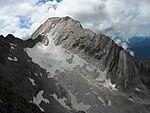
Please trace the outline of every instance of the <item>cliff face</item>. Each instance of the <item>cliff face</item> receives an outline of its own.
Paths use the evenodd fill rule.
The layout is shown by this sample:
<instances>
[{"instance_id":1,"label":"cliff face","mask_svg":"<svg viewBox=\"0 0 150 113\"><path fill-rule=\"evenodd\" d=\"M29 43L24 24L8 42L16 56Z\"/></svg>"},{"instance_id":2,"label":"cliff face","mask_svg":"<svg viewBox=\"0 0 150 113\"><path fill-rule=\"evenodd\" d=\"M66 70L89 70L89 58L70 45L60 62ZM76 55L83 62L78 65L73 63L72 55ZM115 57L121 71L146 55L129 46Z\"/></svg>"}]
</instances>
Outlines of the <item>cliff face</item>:
<instances>
[{"instance_id":1,"label":"cliff face","mask_svg":"<svg viewBox=\"0 0 150 113\"><path fill-rule=\"evenodd\" d=\"M4 101L12 107L8 109L18 109L24 111L25 113L34 112L38 113L42 112L51 113L119 113L149 113L150 105L149 101L150 97L149 92L150 84L149 86L150 78L150 66L149 61L135 58L128 53L107 36L103 35L99 35L88 29L83 29L80 23L68 17L60 18L54 17L56 18L50 18L35 31L28 40L24 41L18 39L11 35L8 35L5 39L2 35L0 38L0 79L0 91L11 92L7 100L5 93L2 92L0 104L4 106ZM16 101L17 105L15 106L13 102L9 98L17 98ZM9 108L5 107L3 108L6 110ZM28 108L25 106L32 106Z\"/></svg>"}]
</instances>

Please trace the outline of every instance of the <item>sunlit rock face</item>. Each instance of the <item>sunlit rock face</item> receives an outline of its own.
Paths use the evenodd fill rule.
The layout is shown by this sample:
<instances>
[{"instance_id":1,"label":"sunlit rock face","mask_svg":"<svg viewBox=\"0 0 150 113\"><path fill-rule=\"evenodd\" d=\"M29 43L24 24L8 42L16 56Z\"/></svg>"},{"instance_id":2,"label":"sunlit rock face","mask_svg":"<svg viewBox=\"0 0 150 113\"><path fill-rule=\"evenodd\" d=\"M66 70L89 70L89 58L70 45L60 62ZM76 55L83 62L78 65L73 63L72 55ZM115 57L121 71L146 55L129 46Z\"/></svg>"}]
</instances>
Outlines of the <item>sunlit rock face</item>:
<instances>
[{"instance_id":1,"label":"sunlit rock face","mask_svg":"<svg viewBox=\"0 0 150 113\"><path fill-rule=\"evenodd\" d=\"M0 75L4 80L11 84L12 92L16 93L27 101L27 104L33 104L39 111L47 113L142 113L149 113L150 105L149 96L149 84L150 66L149 61L138 59L131 56L121 47L118 46L115 42L105 35L99 35L88 29L83 29L79 22L68 17L59 18L55 17L56 18L50 18L35 31L28 40L24 41L17 39L11 35L8 35L5 39L3 36L3 42L2 44L7 46L1 46L0 51L3 51L0 55L1 60L0 65L2 68ZM1 82L7 89L9 87L2 82ZM5 76L8 71L9 75Z\"/></svg>"}]
</instances>

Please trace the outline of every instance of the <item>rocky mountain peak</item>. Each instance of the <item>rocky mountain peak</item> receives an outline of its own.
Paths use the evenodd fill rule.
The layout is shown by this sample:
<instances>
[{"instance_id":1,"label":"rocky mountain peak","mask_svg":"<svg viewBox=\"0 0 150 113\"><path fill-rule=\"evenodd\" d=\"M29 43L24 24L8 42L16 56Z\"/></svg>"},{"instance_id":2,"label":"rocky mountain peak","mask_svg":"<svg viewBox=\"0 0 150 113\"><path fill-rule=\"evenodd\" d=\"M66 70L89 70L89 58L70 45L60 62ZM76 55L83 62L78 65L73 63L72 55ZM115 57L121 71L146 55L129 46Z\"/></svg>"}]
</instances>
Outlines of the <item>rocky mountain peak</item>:
<instances>
[{"instance_id":1,"label":"rocky mountain peak","mask_svg":"<svg viewBox=\"0 0 150 113\"><path fill-rule=\"evenodd\" d=\"M132 57L132 56L121 47L116 44L111 38L105 35L101 34L98 35L92 31L91 30L82 28L80 22L73 19L69 17L65 17L61 18L57 17L52 17L54 18L50 18L43 24L31 35L31 39L35 39L39 36L43 37L43 41L47 46L49 42L54 42L55 46L60 46L72 52L80 55L85 57L85 55L91 59L102 63L100 67L102 71L106 70L107 74L106 77L110 79L112 84L114 84L119 88L124 90L127 88L132 88L137 86L141 81L138 76L142 78L136 70L140 70L135 68L136 61L137 62L138 62L137 58ZM132 62L129 60L133 60ZM141 65L143 64L138 64Z\"/></svg>"},{"instance_id":2,"label":"rocky mountain peak","mask_svg":"<svg viewBox=\"0 0 150 113\"><path fill-rule=\"evenodd\" d=\"M43 37L43 42L44 42L48 45L49 42L54 42L55 46L60 46L74 53L79 54L82 56L90 57L90 59L100 62L101 62L101 67L100 67L102 71L106 70L107 72L107 78L110 78L112 83L117 85L115 86L117 87L125 90L126 87L134 87L140 81L134 81L134 85L133 86L132 80L134 80L133 73L131 75L130 71L130 69L136 65L132 64L126 60L131 57L128 52L126 52L123 48L119 46L109 37L105 35L101 34L98 35L92 31L91 30L82 28L81 23L69 17L57 18L59 17L55 17L49 19L43 24L31 35L31 39L35 39L39 36ZM134 75L136 74L135 72Z\"/></svg>"},{"instance_id":3,"label":"rocky mountain peak","mask_svg":"<svg viewBox=\"0 0 150 113\"><path fill-rule=\"evenodd\" d=\"M149 113L150 98L149 94L150 82L150 65L148 60L144 59L139 59L132 56L121 47L116 44L110 37L102 34L97 34L88 29L84 29L79 22L69 17L65 17L61 18L57 17L50 18L34 32L29 39L24 41L13 36L14 35L9 35L6 37L0 36L0 87L0 105L3 109L0 112L5 111L5 112L13 110L13 112L38 113L44 112L47 113L119 113L141 113L139 112ZM4 92L10 92L10 95L5 94ZM12 97L12 100L6 97ZM13 98L17 100L13 102Z\"/></svg>"}]
</instances>

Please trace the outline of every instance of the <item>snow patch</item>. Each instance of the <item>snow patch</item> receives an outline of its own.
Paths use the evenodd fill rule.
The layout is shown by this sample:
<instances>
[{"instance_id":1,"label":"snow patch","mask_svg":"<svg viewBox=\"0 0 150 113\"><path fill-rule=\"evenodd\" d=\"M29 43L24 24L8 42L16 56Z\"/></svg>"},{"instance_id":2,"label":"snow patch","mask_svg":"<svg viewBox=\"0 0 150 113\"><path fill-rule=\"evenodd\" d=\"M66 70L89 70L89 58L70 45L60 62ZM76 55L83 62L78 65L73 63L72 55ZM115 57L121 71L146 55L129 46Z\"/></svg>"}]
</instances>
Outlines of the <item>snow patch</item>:
<instances>
[{"instance_id":1,"label":"snow patch","mask_svg":"<svg viewBox=\"0 0 150 113\"><path fill-rule=\"evenodd\" d=\"M15 49L16 45L12 43L10 43L11 49L11 50Z\"/></svg>"},{"instance_id":2,"label":"snow patch","mask_svg":"<svg viewBox=\"0 0 150 113\"><path fill-rule=\"evenodd\" d=\"M34 75L38 76L37 72L36 74L35 72Z\"/></svg>"},{"instance_id":3,"label":"snow patch","mask_svg":"<svg viewBox=\"0 0 150 113\"><path fill-rule=\"evenodd\" d=\"M105 79L105 81L102 85L104 86L102 87L107 87L110 91L115 90L117 90L117 87L116 89L115 84L112 84L110 80L111 79Z\"/></svg>"},{"instance_id":4,"label":"snow patch","mask_svg":"<svg viewBox=\"0 0 150 113\"><path fill-rule=\"evenodd\" d=\"M27 60L27 62L30 62L30 60Z\"/></svg>"},{"instance_id":5,"label":"snow patch","mask_svg":"<svg viewBox=\"0 0 150 113\"><path fill-rule=\"evenodd\" d=\"M36 104L40 109L40 110L44 112L44 109L40 107L40 104L42 101L49 104L50 103L48 99L44 99L42 95L43 95L44 91L42 89L37 95L36 97L33 97L33 99L32 103Z\"/></svg>"},{"instance_id":6,"label":"snow patch","mask_svg":"<svg viewBox=\"0 0 150 113\"><path fill-rule=\"evenodd\" d=\"M99 68L90 64L85 60L79 57L79 55L75 54L73 54L65 49L60 46L62 45L56 46L55 45L54 40L55 36L53 34L49 33L48 36L49 43L50 44L46 45L41 42L37 43L33 48L26 48L26 51L30 57L32 57L33 62L37 63L38 64L43 68L47 70L47 71L51 73L52 74L48 77L50 78L54 78L55 75L57 70L62 71L69 69L67 70L72 70L77 66L78 66L82 67L86 65L86 69L89 71L94 71L96 69L98 70ZM68 64L67 60L70 59L69 63ZM101 72L100 69L99 72Z\"/></svg>"},{"instance_id":7,"label":"snow patch","mask_svg":"<svg viewBox=\"0 0 150 113\"><path fill-rule=\"evenodd\" d=\"M68 99L64 97L62 98L60 98L58 99L57 95L54 93L52 96L64 107L70 110L72 110L66 105L65 101Z\"/></svg>"},{"instance_id":8,"label":"snow patch","mask_svg":"<svg viewBox=\"0 0 150 113\"><path fill-rule=\"evenodd\" d=\"M34 80L30 78L28 78L32 84L32 85L36 85Z\"/></svg>"},{"instance_id":9,"label":"snow patch","mask_svg":"<svg viewBox=\"0 0 150 113\"><path fill-rule=\"evenodd\" d=\"M90 95L90 93L85 93L85 95Z\"/></svg>"},{"instance_id":10,"label":"snow patch","mask_svg":"<svg viewBox=\"0 0 150 113\"><path fill-rule=\"evenodd\" d=\"M9 44L12 46L16 47L18 46L12 43Z\"/></svg>"},{"instance_id":11,"label":"snow patch","mask_svg":"<svg viewBox=\"0 0 150 113\"><path fill-rule=\"evenodd\" d=\"M11 50L15 49L12 45L11 47Z\"/></svg>"},{"instance_id":12,"label":"snow patch","mask_svg":"<svg viewBox=\"0 0 150 113\"><path fill-rule=\"evenodd\" d=\"M127 99L133 102L133 99L131 98Z\"/></svg>"},{"instance_id":13,"label":"snow patch","mask_svg":"<svg viewBox=\"0 0 150 113\"><path fill-rule=\"evenodd\" d=\"M9 57L8 56L8 60L13 61L18 61L16 57L13 58Z\"/></svg>"},{"instance_id":14,"label":"snow patch","mask_svg":"<svg viewBox=\"0 0 150 113\"><path fill-rule=\"evenodd\" d=\"M142 91L138 88L133 89L140 92Z\"/></svg>"}]
</instances>

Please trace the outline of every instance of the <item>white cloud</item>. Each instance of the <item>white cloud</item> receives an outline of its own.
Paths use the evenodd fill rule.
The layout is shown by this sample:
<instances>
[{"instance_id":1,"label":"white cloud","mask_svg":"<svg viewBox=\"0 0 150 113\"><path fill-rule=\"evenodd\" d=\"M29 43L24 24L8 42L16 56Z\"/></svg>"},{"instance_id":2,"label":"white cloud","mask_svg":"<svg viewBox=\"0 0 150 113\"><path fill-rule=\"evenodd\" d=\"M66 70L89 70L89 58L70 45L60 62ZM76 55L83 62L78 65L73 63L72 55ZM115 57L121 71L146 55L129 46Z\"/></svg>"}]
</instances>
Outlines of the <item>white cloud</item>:
<instances>
[{"instance_id":1,"label":"white cloud","mask_svg":"<svg viewBox=\"0 0 150 113\"><path fill-rule=\"evenodd\" d=\"M114 41L116 42L119 46L122 46L126 51L128 47L128 46L126 42L120 41L122 40L118 39Z\"/></svg>"},{"instance_id":2,"label":"white cloud","mask_svg":"<svg viewBox=\"0 0 150 113\"><path fill-rule=\"evenodd\" d=\"M0 3L1 8L0 9L0 17L1 15L0 22L1 26L0 27L0 34L8 35L6 34L11 33L12 33L16 36L23 38L23 37L31 35L32 32L42 23L48 18L54 16L70 16L80 21L85 28L89 28L93 30L98 33L102 33L107 34L114 37L116 33L119 33L120 37L124 40L131 36L138 35L142 36L141 35L145 36L150 35L150 11L149 9L150 5L150 1L148 0L93 0L62 0L62 2L57 3L57 1L50 1L43 3L37 4L38 0L21 0L23 1L17 0L1 0ZM21 28L20 25L20 17L22 17L22 16L27 17L31 27L27 28ZM125 48L126 44L124 44Z\"/></svg>"},{"instance_id":3,"label":"white cloud","mask_svg":"<svg viewBox=\"0 0 150 113\"><path fill-rule=\"evenodd\" d=\"M113 41L117 42L116 43L127 51L133 56L134 56L134 52L128 49L128 45L127 42L120 39L117 39Z\"/></svg>"}]
</instances>

